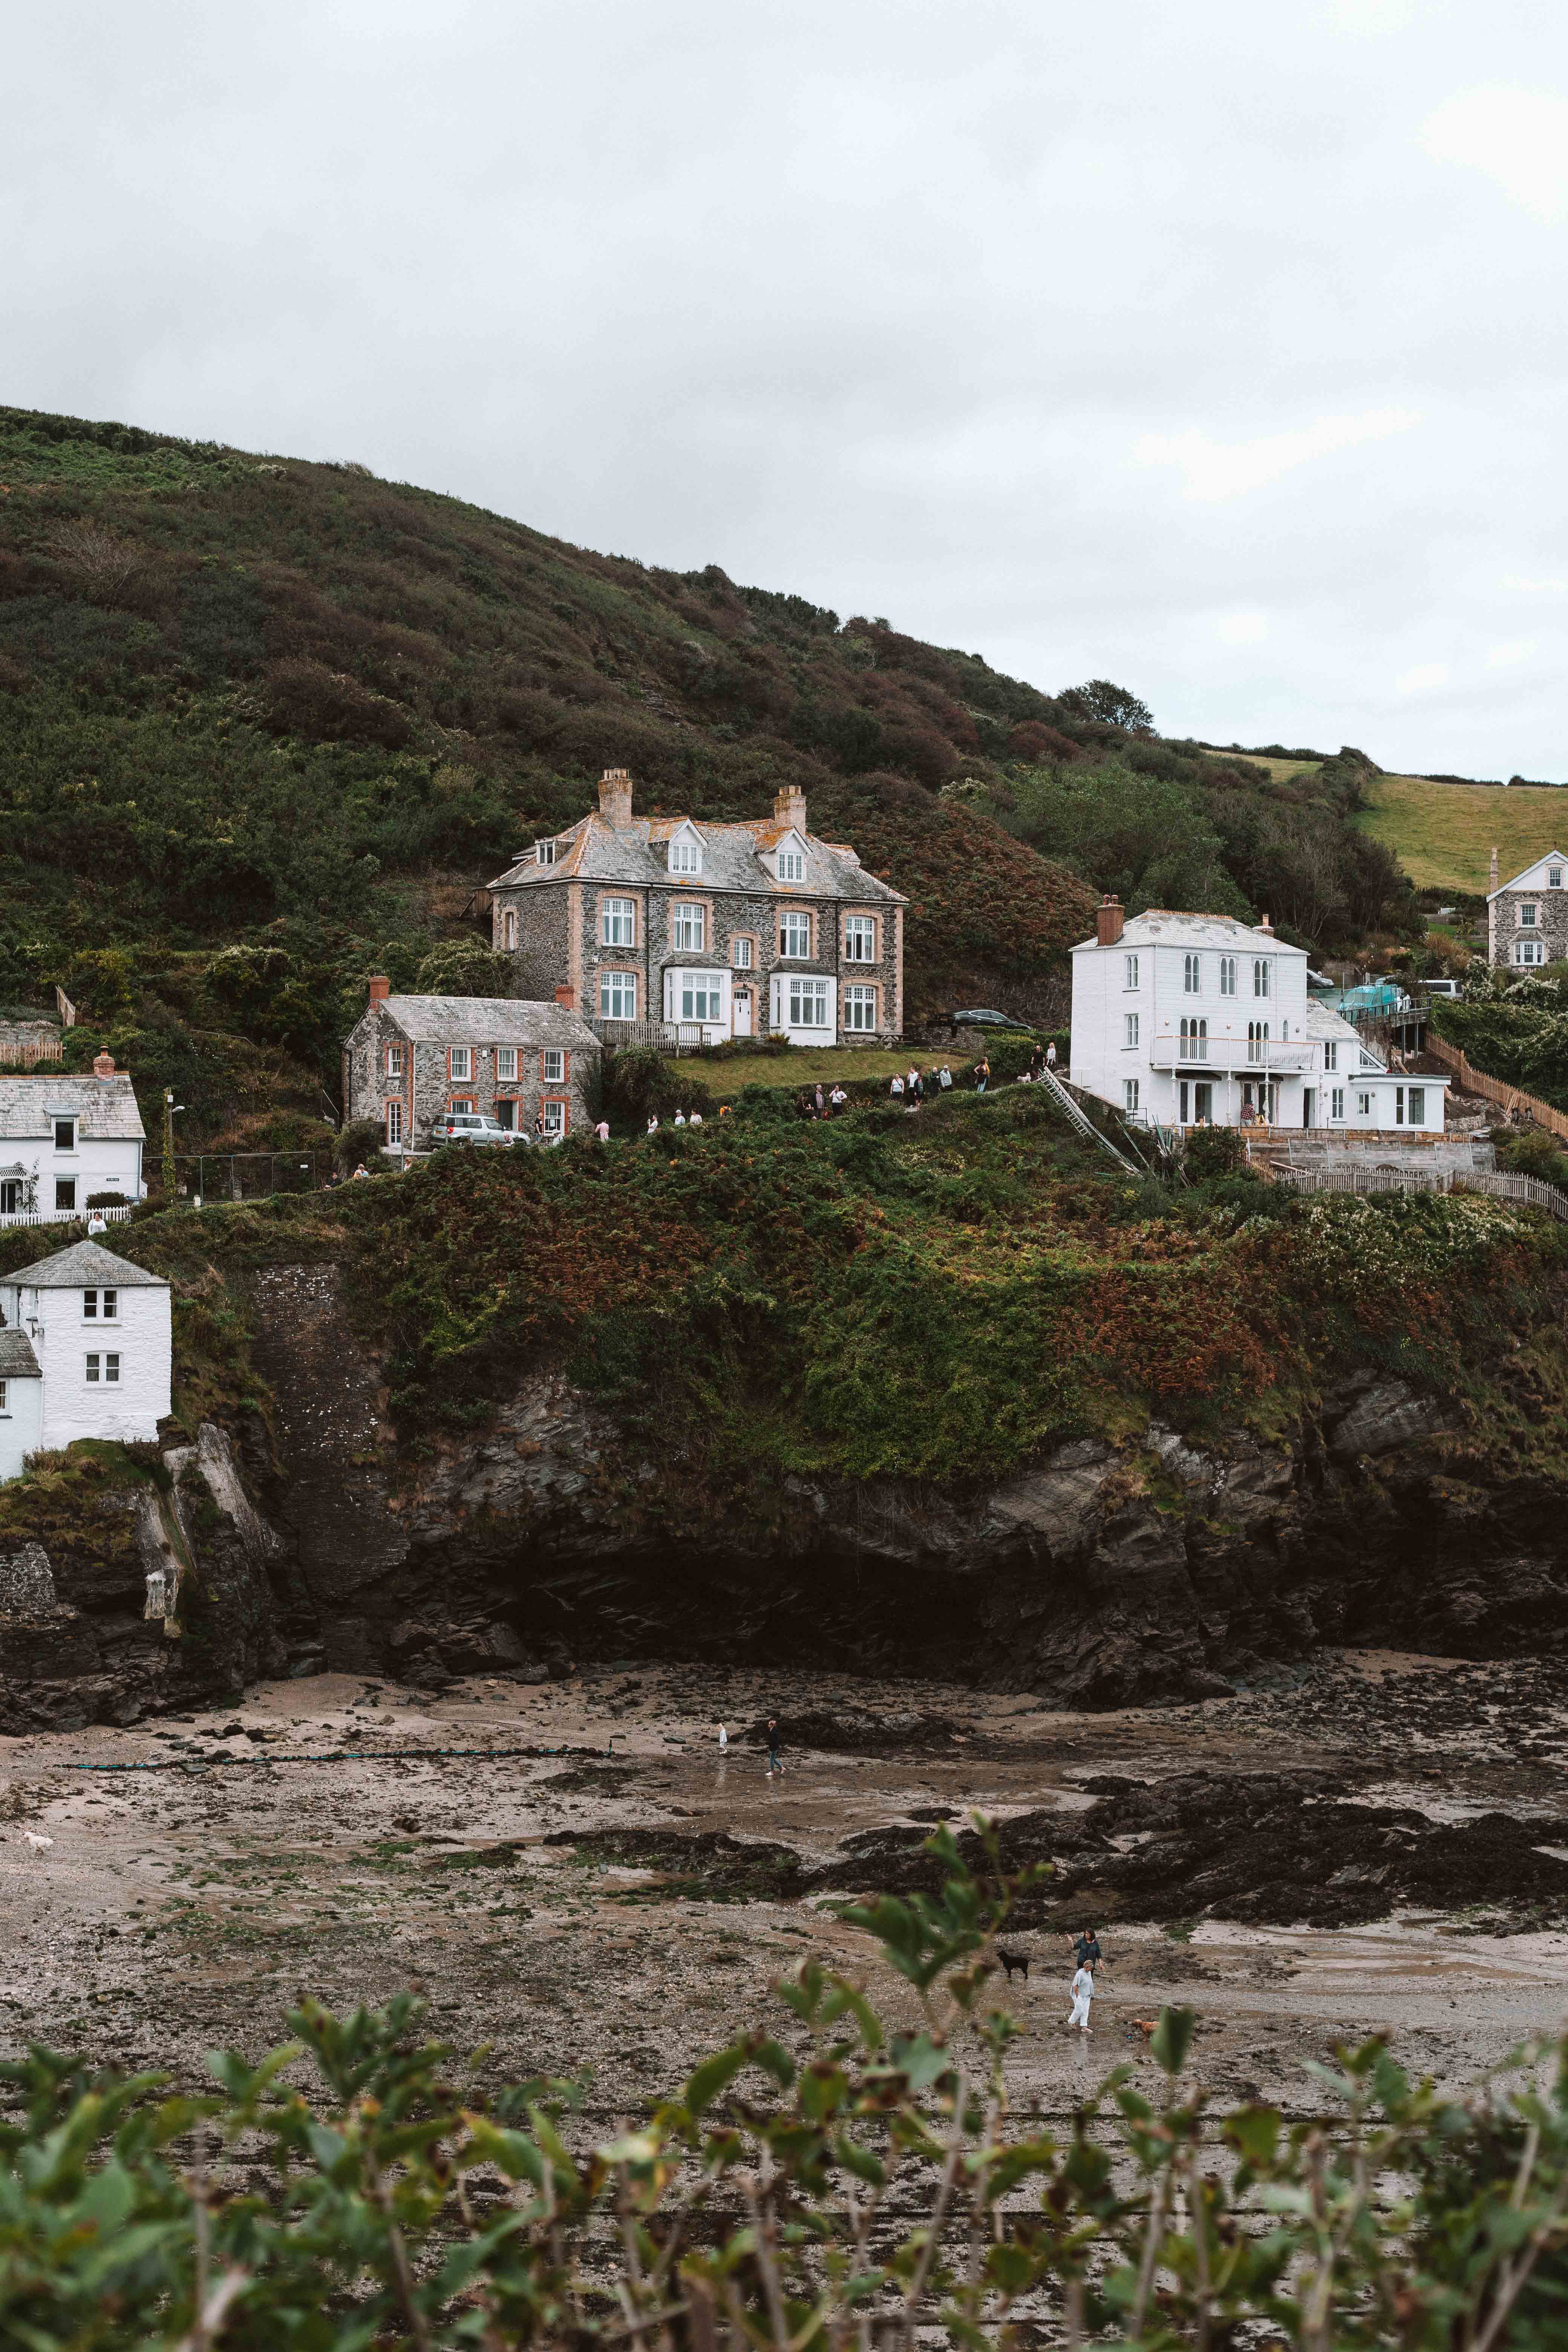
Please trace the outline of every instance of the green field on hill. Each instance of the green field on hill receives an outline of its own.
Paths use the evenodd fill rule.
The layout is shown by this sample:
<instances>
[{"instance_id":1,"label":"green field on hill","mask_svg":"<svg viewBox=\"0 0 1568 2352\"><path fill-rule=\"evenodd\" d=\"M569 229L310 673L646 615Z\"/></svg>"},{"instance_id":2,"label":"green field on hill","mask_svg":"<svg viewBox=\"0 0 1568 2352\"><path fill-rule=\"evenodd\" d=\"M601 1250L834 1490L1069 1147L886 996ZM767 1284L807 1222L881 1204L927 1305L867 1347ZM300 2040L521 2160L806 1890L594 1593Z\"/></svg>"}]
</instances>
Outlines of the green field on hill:
<instances>
[{"instance_id":1,"label":"green field on hill","mask_svg":"<svg viewBox=\"0 0 1568 2352\"><path fill-rule=\"evenodd\" d=\"M1384 775L1367 784L1368 810L1355 821L1363 829L1394 851L1417 887L1484 894L1488 888L1491 846L1497 845L1503 881L1549 850L1561 845L1560 836L1568 832L1568 795L1550 788L1513 786L1508 789L1442 783L1411 776Z\"/></svg>"}]
</instances>

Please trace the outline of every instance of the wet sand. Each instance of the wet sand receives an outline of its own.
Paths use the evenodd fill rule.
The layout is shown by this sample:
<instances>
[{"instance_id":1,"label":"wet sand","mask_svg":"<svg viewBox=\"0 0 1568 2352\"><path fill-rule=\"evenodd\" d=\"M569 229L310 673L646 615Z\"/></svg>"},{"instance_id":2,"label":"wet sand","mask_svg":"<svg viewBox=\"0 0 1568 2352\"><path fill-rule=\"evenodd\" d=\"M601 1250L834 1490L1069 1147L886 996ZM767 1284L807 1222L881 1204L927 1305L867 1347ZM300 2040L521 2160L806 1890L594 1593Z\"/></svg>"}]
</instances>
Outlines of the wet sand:
<instances>
[{"instance_id":1,"label":"wet sand","mask_svg":"<svg viewBox=\"0 0 1568 2352\"><path fill-rule=\"evenodd\" d=\"M497 2082L540 2071L588 2074L590 2114L635 2111L747 2023L784 2021L770 1983L810 1953L861 1976L894 2019L911 2016L909 1990L816 1895L730 1893L574 1846L574 1836L634 1828L775 1843L814 1868L842 1860L846 1837L976 1806L1003 1817L1047 1806L1082 1811L1095 1776L1330 1769L1355 1801L1411 1806L1437 1822L1502 1811L1528 1822L1539 1847L1568 1853L1567 1717L1552 1668L1473 1665L1344 1653L1301 1684L1180 1708L1075 1717L963 1688L652 1665L595 1670L551 1685L475 1680L435 1696L340 1675L265 1685L237 1705L192 1718L0 1740L0 2053L36 2039L196 2081L210 2046L260 2050L286 2037L285 2010L302 1990L340 2009L417 1986L430 2000L433 2026ZM1462 2083L1564 2019L1568 1920L1510 1934L1473 1911L1406 1913L1346 1928L1121 1919L1101 1933L1106 1955L1089 2040L1065 2032L1070 1958L1064 1936L1037 1928L1005 1937L1034 1956L1006 1998L1025 2029L1007 2063L1016 2104L1059 2116L1115 2062L1154 2072L1135 2021L1179 2000L1199 2011L1194 2070L1219 2100L1262 2095L1300 2111L1317 2103L1303 2063L1379 2030L1411 2073ZM366 1748L515 1747L565 1753L397 1761ZM786 1724L784 1777L770 1780L761 1740L738 1737L772 1712ZM790 1722L839 1716L833 1752L794 1740ZM157 1762L180 1769L89 1774L75 1765ZM327 1764L224 1762L329 1750Z\"/></svg>"}]
</instances>

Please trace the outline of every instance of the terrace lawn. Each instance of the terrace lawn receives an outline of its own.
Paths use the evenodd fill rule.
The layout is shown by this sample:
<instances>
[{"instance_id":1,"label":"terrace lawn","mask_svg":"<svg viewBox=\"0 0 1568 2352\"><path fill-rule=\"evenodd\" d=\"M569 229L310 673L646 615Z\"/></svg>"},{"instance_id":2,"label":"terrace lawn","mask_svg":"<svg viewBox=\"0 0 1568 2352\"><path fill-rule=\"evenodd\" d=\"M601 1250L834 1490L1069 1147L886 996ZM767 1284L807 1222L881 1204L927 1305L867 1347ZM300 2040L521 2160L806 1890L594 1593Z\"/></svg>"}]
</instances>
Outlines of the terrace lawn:
<instances>
[{"instance_id":1,"label":"terrace lawn","mask_svg":"<svg viewBox=\"0 0 1568 2352\"><path fill-rule=\"evenodd\" d=\"M794 1088L817 1081L860 1079L902 1073L913 1060L922 1070L932 1066L932 1056L923 1049L843 1048L794 1048L786 1054L762 1054L709 1062L700 1056L681 1056L676 1067L689 1065L717 1098L738 1095L743 1087L753 1084L771 1087ZM978 1036L972 1050L963 1057L965 1066L978 1057L981 1049ZM956 1075L958 1063L950 1057Z\"/></svg>"},{"instance_id":2,"label":"terrace lawn","mask_svg":"<svg viewBox=\"0 0 1568 2352\"><path fill-rule=\"evenodd\" d=\"M1491 845L1499 846L1500 880L1504 882L1546 852L1564 845L1561 836L1568 833L1568 792L1539 787L1486 787L1441 783L1410 776L1384 775L1367 782L1369 809L1354 822L1394 851L1416 887L1484 895L1488 888Z\"/></svg>"}]
</instances>

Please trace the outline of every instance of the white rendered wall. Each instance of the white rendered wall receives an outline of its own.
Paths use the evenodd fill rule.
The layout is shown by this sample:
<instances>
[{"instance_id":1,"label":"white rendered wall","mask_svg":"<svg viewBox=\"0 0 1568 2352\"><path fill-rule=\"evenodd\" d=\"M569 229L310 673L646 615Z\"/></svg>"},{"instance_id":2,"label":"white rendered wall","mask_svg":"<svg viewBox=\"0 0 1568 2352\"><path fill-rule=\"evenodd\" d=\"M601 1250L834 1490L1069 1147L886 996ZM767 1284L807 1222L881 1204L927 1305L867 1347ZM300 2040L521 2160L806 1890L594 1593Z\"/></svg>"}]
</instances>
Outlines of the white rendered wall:
<instances>
[{"instance_id":1,"label":"white rendered wall","mask_svg":"<svg viewBox=\"0 0 1568 2352\"><path fill-rule=\"evenodd\" d=\"M36 1181L37 1196L33 1206L39 1211L54 1210L56 1178L77 1180L77 1207L82 1208L90 1193L118 1190L131 1202L142 1198L141 1166L142 1143L136 1139L81 1139L71 1152L58 1151L49 1142L34 1139L15 1146L0 1139L0 1161L16 1160L29 1170Z\"/></svg>"},{"instance_id":2,"label":"white rendered wall","mask_svg":"<svg viewBox=\"0 0 1568 2352\"><path fill-rule=\"evenodd\" d=\"M158 1422L172 1411L172 1350L171 1293L163 1286L136 1286L118 1293L119 1315L112 1323L84 1318L82 1289L31 1289L0 1286L0 1302L9 1324L27 1330L35 1319L42 1328L31 1337L43 1373L42 1431L37 1442L53 1450L82 1438L132 1440L156 1438ZM88 1351L120 1354L120 1381L89 1384L85 1376Z\"/></svg>"},{"instance_id":3,"label":"white rendered wall","mask_svg":"<svg viewBox=\"0 0 1568 2352\"><path fill-rule=\"evenodd\" d=\"M41 1446L42 1381L37 1378L8 1378L5 1382L6 1405L0 1412L0 1484L20 1475L26 1456Z\"/></svg>"}]
</instances>

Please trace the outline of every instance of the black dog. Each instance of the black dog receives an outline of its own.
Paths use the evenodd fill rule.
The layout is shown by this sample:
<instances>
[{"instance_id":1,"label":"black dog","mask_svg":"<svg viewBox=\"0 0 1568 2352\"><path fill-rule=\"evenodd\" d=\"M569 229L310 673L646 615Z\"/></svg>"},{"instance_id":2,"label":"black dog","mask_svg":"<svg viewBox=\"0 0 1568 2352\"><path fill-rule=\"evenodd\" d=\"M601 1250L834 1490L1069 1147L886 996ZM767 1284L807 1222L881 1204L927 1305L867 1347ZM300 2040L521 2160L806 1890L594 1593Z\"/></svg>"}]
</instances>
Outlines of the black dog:
<instances>
[{"instance_id":1,"label":"black dog","mask_svg":"<svg viewBox=\"0 0 1568 2352\"><path fill-rule=\"evenodd\" d=\"M1021 1970L1026 1980L1028 1979L1030 1956L1009 1951L997 1946L997 1956L1006 1973L1006 1980L1010 1983L1015 1968Z\"/></svg>"}]
</instances>

